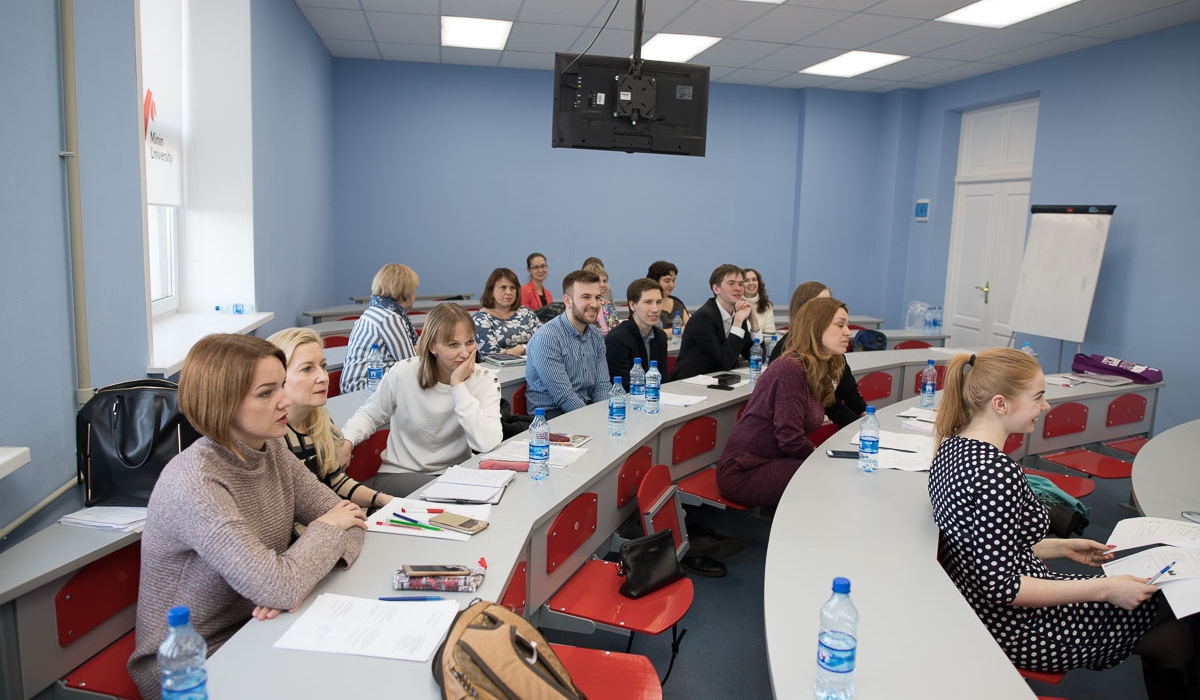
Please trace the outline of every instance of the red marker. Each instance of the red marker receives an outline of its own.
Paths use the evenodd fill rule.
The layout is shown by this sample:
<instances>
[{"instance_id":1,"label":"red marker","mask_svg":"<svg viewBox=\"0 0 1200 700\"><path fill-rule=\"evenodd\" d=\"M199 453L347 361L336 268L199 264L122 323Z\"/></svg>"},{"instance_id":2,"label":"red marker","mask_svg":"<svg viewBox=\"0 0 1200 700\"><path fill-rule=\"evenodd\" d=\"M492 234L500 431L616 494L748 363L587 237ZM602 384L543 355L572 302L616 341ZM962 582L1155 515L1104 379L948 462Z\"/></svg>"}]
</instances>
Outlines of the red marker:
<instances>
[{"instance_id":1,"label":"red marker","mask_svg":"<svg viewBox=\"0 0 1200 700\"><path fill-rule=\"evenodd\" d=\"M411 509L401 508L402 513L412 512L427 513L440 514L445 512L444 509L440 509L436 508L432 509Z\"/></svg>"}]
</instances>

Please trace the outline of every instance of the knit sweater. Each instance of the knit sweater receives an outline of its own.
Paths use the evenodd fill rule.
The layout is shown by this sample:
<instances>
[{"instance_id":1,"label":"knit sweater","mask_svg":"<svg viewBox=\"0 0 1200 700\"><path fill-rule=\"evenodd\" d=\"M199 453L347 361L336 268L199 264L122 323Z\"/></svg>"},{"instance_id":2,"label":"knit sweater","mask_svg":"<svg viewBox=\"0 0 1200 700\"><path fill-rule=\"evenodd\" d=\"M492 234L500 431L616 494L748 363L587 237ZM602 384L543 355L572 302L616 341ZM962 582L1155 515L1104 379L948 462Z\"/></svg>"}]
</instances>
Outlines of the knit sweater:
<instances>
[{"instance_id":1,"label":"knit sweater","mask_svg":"<svg viewBox=\"0 0 1200 700\"><path fill-rule=\"evenodd\" d=\"M383 427L391 427L379 472L440 472L469 458L472 450L486 452L496 447L503 439L500 417L500 385L496 374L489 369L477 366L473 374L455 387L439 383L428 389L421 389L418 380L419 361L415 357L395 364L386 372L377 390L343 427L344 436L356 446Z\"/></svg>"},{"instance_id":2,"label":"knit sweater","mask_svg":"<svg viewBox=\"0 0 1200 700\"><path fill-rule=\"evenodd\" d=\"M136 647L127 667L145 700L160 698L156 651L168 632L166 613L172 606L188 605L193 627L206 639L210 656L249 619L256 605L283 610L292 609L341 560L352 564L361 550L364 531L356 527L346 531L316 520L341 500L290 453L280 440L269 441L261 453L238 443L239 456L203 437L172 460L162 472L149 500L147 522L142 538L142 560L137 615ZM293 521L308 525L304 534L289 547Z\"/></svg>"}]
</instances>

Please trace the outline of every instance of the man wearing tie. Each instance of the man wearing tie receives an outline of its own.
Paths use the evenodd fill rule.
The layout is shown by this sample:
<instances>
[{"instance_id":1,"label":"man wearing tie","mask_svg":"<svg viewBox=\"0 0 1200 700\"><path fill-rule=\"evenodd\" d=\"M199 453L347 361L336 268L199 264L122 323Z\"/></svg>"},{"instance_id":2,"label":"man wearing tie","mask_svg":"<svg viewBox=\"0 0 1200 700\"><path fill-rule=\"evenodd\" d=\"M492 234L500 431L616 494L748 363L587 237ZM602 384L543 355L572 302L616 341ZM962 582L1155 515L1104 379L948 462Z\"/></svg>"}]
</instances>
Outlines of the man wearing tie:
<instances>
[{"instance_id":1,"label":"man wearing tie","mask_svg":"<svg viewBox=\"0 0 1200 700\"><path fill-rule=\"evenodd\" d=\"M725 264L716 268L710 276L710 286L714 296L704 303L693 315L685 327L677 363L670 379L677 380L699 375L731 370L737 366L739 356L748 359L755 338L762 337L751 303L743 301L743 270L735 265Z\"/></svg>"}]
</instances>

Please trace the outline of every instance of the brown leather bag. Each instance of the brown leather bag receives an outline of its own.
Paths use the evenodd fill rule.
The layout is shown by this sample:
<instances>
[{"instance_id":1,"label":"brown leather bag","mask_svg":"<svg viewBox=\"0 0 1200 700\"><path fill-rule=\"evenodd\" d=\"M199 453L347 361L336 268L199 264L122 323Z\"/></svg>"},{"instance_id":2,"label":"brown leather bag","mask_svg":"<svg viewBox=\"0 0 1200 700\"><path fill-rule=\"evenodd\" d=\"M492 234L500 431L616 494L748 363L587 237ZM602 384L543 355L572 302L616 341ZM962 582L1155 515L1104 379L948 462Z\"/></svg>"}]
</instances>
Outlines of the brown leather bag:
<instances>
[{"instance_id":1,"label":"brown leather bag","mask_svg":"<svg viewBox=\"0 0 1200 700\"><path fill-rule=\"evenodd\" d=\"M449 632L446 640L433 658L433 673L445 700L563 700L586 700L585 696L573 683L568 672L539 632L524 619L498 604L485 601L476 601L458 615Z\"/></svg>"}]
</instances>

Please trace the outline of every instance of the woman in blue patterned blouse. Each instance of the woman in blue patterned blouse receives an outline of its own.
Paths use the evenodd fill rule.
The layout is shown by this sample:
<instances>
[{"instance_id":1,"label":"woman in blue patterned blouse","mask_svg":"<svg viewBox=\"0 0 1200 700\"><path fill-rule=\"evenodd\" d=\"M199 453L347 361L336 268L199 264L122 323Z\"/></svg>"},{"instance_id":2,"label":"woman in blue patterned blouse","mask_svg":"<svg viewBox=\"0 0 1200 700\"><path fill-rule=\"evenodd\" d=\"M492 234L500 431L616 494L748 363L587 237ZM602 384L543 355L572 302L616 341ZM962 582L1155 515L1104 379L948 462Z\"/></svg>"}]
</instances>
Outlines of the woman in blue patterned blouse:
<instances>
[{"instance_id":1,"label":"woman in blue patterned blouse","mask_svg":"<svg viewBox=\"0 0 1200 700\"><path fill-rule=\"evenodd\" d=\"M520 357L525 355L525 344L541 324L536 315L528 308L520 305L519 294L520 284L516 273L507 268L497 268L490 274L480 299L482 310L473 314L479 355L483 357L492 354L506 354Z\"/></svg>"}]
</instances>

